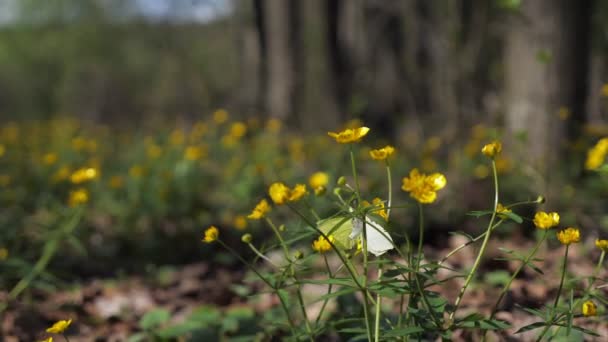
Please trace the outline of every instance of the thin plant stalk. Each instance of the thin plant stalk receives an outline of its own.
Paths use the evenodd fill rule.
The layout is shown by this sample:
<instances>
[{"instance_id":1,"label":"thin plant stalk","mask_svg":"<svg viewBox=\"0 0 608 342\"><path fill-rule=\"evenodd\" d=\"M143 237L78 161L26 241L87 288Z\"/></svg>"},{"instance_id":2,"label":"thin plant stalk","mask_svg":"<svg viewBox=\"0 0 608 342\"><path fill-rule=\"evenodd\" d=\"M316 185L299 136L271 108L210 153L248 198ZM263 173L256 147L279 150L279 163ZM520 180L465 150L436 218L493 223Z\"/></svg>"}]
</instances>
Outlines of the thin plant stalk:
<instances>
[{"instance_id":1,"label":"thin plant stalk","mask_svg":"<svg viewBox=\"0 0 608 342\"><path fill-rule=\"evenodd\" d=\"M379 342L380 334L380 328L381 306L381 298L382 300L380 293L377 294L376 304L375 319L374 336L374 340L375 342ZM379 282L380 281L382 276L382 265L378 265L378 274L377 278Z\"/></svg>"},{"instance_id":2,"label":"thin plant stalk","mask_svg":"<svg viewBox=\"0 0 608 342\"><path fill-rule=\"evenodd\" d=\"M329 300L329 297L326 297L324 300L318 315L315 321L315 325L318 325L324 311ZM323 253L323 257L328 274L329 278L329 279L333 279L334 276L332 272L328 262L327 257ZM332 290L332 284L331 282L328 286L328 288L327 295L331 294Z\"/></svg>"},{"instance_id":3,"label":"thin plant stalk","mask_svg":"<svg viewBox=\"0 0 608 342\"><path fill-rule=\"evenodd\" d=\"M482 258L488 245L489 239L491 235L493 225L497 215L496 214L498 203L499 194L498 179L495 160L492 158L492 166L494 182L495 193L494 198L494 207L492 215L490 221L486 230L486 234L483 241L476 259L472 268L468 274L464 284L455 302L454 307L449 317L450 324L453 324L456 312L463 298L465 293L473 278L478 268L481 263Z\"/></svg>"}]
</instances>

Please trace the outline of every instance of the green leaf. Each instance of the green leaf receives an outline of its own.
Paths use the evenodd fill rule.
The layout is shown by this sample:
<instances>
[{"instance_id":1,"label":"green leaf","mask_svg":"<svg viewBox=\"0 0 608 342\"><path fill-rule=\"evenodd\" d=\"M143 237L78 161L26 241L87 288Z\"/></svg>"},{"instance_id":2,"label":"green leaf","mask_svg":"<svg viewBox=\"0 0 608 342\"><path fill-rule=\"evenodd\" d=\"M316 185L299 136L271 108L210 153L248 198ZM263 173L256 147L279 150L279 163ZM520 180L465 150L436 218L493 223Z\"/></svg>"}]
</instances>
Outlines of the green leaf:
<instances>
[{"instance_id":1,"label":"green leaf","mask_svg":"<svg viewBox=\"0 0 608 342\"><path fill-rule=\"evenodd\" d=\"M187 320L201 324L201 326L207 326L216 323L221 319L221 315L220 311L216 308L212 306L205 305L197 308L188 316Z\"/></svg>"},{"instance_id":2,"label":"green leaf","mask_svg":"<svg viewBox=\"0 0 608 342\"><path fill-rule=\"evenodd\" d=\"M395 329L393 329L382 335L385 337L397 337L406 336L412 334L423 332L424 330L422 327L414 326L410 327L402 328Z\"/></svg>"},{"instance_id":3,"label":"green leaf","mask_svg":"<svg viewBox=\"0 0 608 342\"><path fill-rule=\"evenodd\" d=\"M523 332L532 330L537 329L541 327L543 327L547 325L545 322L536 322L531 324L530 324L523 327L516 331L515 334L521 333Z\"/></svg>"},{"instance_id":4,"label":"green leaf","mask_svg":"<svg viewBox=\"0 0 608 342\"><path fill-rule=\"evenodd\" d=\"M481 314L476 313L468 316L463 319L457 323L457 326L463 328L475 329L488 330L501 330L505 329L510 328L510 323L500 320L492 319L488 319L484 318Z\"/></svg>"},{"instance_id":5,"label":"green leaf","mask_svg":"<svg viewBox=\"0 0 608 342\"><path fill-rule=\"evenodd\" d=\"M163 329L157 332L157 335L162 338L173 338L180 337L187 334L204 328L200 322L186 321L186 322L169 327Z\"/></svg>"},{"instance_id":6,"label":"green leaf","mask_svg":"<svg viewBox=\"0 0 608 342\"><path fill-rule=\"evenodd\" d=\"M502 285L500 286L507 284L511 276L510 273L504 270L496 270L498 271L493 271L486 274L484 278L485 282L486 282L491 285L495 286Z\"/></svg>"},{"instance_id":7,"label":"green leaf","mask_svg":"<svg viewBox=\"0 0 608 342\"><path fill-rule=\"evenodd\" d=\"M313 279L301 280L300 283L317 284L321 285L330 284L349 287L357 288L356 284L355 283L352 278L348 277L349 278L332 278L317 280Z\"/></svg>"},{"instance_id":8,"label":"green leaf","mask_svg":"<svg viewBox=\"0 0 608 342\"><path fill-rule=\"evenodd\" d=\"M156 309L146 313L141 319L139 323L140 327L144 330L150 330L166 322L170 319L170 311L163 309Z\"/></svg>"},{"instance_id":9,"label":"green leaf","mask_svg":"<svg viewBox=\"0 0 608 342\"><path fill-rule=\"evenodd\" d=\"M328 235L333 235L336 241L335 242L336 247L347 250L352 248L354 245L354 241L349 237L352 231L353 227L351 217L341 215L316 222L318 227L324 234Z\"/></svg>"},{"instance_id":10,"label":"green leaf","mask_svg":"<svg viewBox=\"0 0 608 342\"><path fill-rule=\"evenodd\" d=\"M523 223L523 218L520 216L512 212L507 212L505 213L501 213L501 215L505 215L506 216L510 219L520 224Z\"/></svg>"}]
</instances>

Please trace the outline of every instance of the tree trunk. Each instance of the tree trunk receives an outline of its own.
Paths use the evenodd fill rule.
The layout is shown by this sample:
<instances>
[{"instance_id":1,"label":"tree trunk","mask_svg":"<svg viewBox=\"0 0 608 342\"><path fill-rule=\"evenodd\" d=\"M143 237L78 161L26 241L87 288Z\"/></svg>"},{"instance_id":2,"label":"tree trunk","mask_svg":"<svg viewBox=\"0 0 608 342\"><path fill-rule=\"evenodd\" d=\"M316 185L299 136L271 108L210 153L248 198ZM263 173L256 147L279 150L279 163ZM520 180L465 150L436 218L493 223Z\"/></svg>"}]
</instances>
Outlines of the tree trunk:
<instances>
[{"instance_id":1,"label":"tree trunk","mask_svg":"<svg viewBox=\"0 0 608 342\"><path fill-rule=\"evenodd\" d=\"M513 18L506 37L505 56L505 93L506 127L511 136L524 136L524 144L519 147L517 159L534 167L545 180L560 154L568 132L583 114L585 90L586 65L588 49L587 34L589 29L590 1L546 0L529 0L521 3L521 15Z\"/></svg>"}]
</instances>

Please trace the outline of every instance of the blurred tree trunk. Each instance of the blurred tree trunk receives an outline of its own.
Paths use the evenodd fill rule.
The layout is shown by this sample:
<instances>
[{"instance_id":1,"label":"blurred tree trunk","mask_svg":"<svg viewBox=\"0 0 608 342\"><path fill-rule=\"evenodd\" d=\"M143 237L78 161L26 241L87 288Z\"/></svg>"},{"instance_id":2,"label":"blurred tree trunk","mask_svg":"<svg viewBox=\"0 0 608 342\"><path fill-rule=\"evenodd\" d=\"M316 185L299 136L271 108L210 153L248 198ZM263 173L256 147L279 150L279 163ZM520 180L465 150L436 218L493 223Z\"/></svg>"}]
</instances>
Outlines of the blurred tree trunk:
<instances>
[{"instance_id":1,"label":"blurred tree trunk","mask_svg":"<svg viewBox=\"0 0 608 342\"><path fill-rule=\"evenodd\" d=\"M545 0L522 1L520 9L521 15L513 17L506 37L505 56L505 90L506 128L512 136L523 136L524 145L520 149L518 158L535 167L542 179L547 179L549 172L563 150L568 131L576 130L576 125L583 116L586 88L588 52L588 39L591 1Z\"/></svg>"},{"instance_id":2,"label":"blurred tree trunk","mask_svg":"<svg viewBox=\"0 0 608 342\"><path fill-rule=\"evenodd\" d=\"M269 116L284 119L294 119L298 105L298 99L301 95L302 62L299 12L299 2L295 0L267 0L261 2L263 16L262 33L265 43L266 69L267 75L266 108Z\"/></svg>"},{"instance_id":3,"label":"blurred tree trunk","mask_svg":"<svg viewBox=\"0 0 608 342\"><path fill-rule=\"evenodd\" d=\"M264 100L266 96L266 57L265 59L266 46L264 38L264 14L261 0L256 0L252 1L242 0L236 7L239 27L238 44L240 52L240 91L238 92L240 108L242 112L257 115L264 111Z\"/></svg>"}]
</instances>

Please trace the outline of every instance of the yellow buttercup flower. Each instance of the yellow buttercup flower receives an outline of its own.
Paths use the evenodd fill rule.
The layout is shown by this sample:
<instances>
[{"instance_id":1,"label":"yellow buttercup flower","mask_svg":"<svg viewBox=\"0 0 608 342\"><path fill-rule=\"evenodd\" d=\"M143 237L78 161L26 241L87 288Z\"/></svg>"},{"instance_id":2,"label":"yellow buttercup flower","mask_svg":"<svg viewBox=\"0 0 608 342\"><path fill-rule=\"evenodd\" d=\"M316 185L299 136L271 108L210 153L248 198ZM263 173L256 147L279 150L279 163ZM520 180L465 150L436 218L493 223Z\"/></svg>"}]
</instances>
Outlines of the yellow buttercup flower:
<instances>
[{"instance_id":1,"label":"yellow buttercup flower","mask_svg":"<svg viewBox=\"0 0 608 342\"><path fill-rule=\"evenodd\" d=\"M312 174L309 179L309 185L314 189L321 187L325 187L329 182L329 176L327 173L319 171Z\"/></svg>"},{"instance_id":2,"label":"yellow buttercup flower","mask_svg":"<svg viewBox=\"0 0 608 342\"><path fill-rule=\"evenodd\" d=\"M50 328L46 329L46 332L59 334L64 332L70 325L72 321L71 319L69 320L61 320L54 323Z\"/></svg>"},{"instance_id":3,"label":"yellow buttercup flower","mask_svg":"<svg viewBox=\"0 0 608 342\"><path fill-rule=\"evenodd\" d=\"M227 121L229 116L229 113L224 109L217 109L213 114L213 121L217 124L221 124Z\"/></svg>"},{"instance_id":4,"label":"yellow buttercup flower","mask_svg":"<svg viewBox=\"0 0 608 342\"><path fill-rule=\"evenodd\" d=\"M243 137L246 133L247 131L247 127L245 123L241 122L235 122L231 125L230 132L230 136L231 136L236 139Z\"/></svg>"},{"instance_id":5,"label":"yellow buttercup flower","mask_svg":"<svg viewBox=\"0 0 608 342\"><path fill-rule=\"evenodd\" d=\"M271 198L275 204L281 205L287 202L293 202L297 201L307 194L306 186L303 184L297 184L292 190L283 183L279 182L274 182L269 188L269 194Z\"/></svg>"},{"instance_id":6,"label":"yellow buttercup flower","mask_svg":"<svg viewBox=\"0 0 608 342\"><path fill-rule=\"evenodd\" d=\"M242 215L238 215L234 218L233 223L234 227L239 230L244 230L247 226L247 222L246 218Z\"/></svg>"},{"instance_id":7,"label":"yellow buttercup flower","mask_svg":"<svg viewBox=\"0 0 608 342\"><path fill-rule=\"evenodd\" d=\"M502 144L498 141L497 140L485 145L482 149L482 153L488 157L493 158L500 153L502 149Z\"/></svg>"},{"instance_id":8,"label":"yellow buttercup flower","mask_svg":"<svg viewBox=\"0 0 608 342\"><path fill-rule=\"evenodd\" d=\"M426 175L419 172L417 168L415 168L410 171L409 177L405 177L401 180L403 181L402 190L410 193L410 196L417 200L419 203L428 204L435 201L437 194L436 192L444 187L447 182L445 176L439 173L434 173L430 175Z\"/></svg>"},{"instance_id":9,"label":"yellow buttercup flower","mask_svg":"<svg viewBox=\"0 0 608 342\"><path fill-rule=\"evenodd\" d=\"M96 179L97 178L99 173L98 172L95 168L90 167L88 168L81 168L73 172L71 176L70 177L71 182L74 184L79 184Z\"/></svg>"},{"instance_id":10,"label":"yellow buttercup flower","mask_svg":"<svg viewBox=\"0 0 608 342\"><path fill-rule=\"evenodd\" d=\"M373 211L376 213L380 216L385 220L388 220L388 216L387 212L385 208L384 202L379 198L375 198L372 200L372 204L376 207L380 209L381 210Z\"/></svg>"},{"instance_id":11,"label":"yellow buttercup flower","mask_svg":"<svg viewBox=\"0 0 608 342\"><path fill-rule=\"evenodd\" d=\"M340 132L328 132L328 135L334 138L338 143L342 143L344 144L358 142L366 135L367 135L370 129L367 127L359 127L357 128L352 128L346 129Z\"/></svg>"},{"instance_id":12,"label":"yellow buttercup flower","mask_svg":"<svg viewBox=\"0 0 608 342\"><path fill-rule=\"evenodd\" d=\"M293 202L297 201L307 194L307 192L306 185L302 184L296 184L296 185L290 192L289 196L288 201Z\"/></svg>"},{"instance_id":13,"label":"yellow buttercup flower","mask_svg":"<svg viewBox=\"0 0 608 342\"><path fill-rule=\"evenodd\" d=\"M330 243L331 241L332 245L335 241L335 239L332 235L328 236L329 241L323 236L319 236L318 240L313 241L312 248L315 251L319 253L324 253L331 250L332 246Z\"/></svg>"},{"instance_id":14,"label":"yellow buttercup flower","mask_svg":"<svg viewBox=\"0 0 608 342\"><path fill-rule=\"evenodd\" d=\"M58 159L58 158L57 154L53 153L46 153L43 157L42 159L44 164L47 165L51 165L55 164Z\"/></svg>"},{"instance_id":15,"label":"yellow buttercup flower","mask_svg":"<svg viewBox=\"0 0 608 342\"><path fill-rule=\"evenodd\" d=\"M512 210L505 207L500 203L498 203L497 206L496 211L498 215L499 218L504 219L508 218L508 216L504 214L506 213L511 213L512 211Z\"/></svg>"},{"instance_id":16,"label":"yellow buttercup flower","mask_svg":"<svg viewBox=\"0 0 608 342\"><path fill-rule=\"evenodd\" d=\"M282 126L282 122L279 120L275 118L270 118L266 123L266 128L269 132L274 133L275 133L279 132Z\"/></svg>"},{"instance_id":17,"label":"yellow buttercup flower","mask_svg":"<svg viewBox=\"0 0 608 342\"><path fill-rule=\"evenodd\" d=\"M608 240L602 239L596 239L595 243L596 247L600 248L602 251L607 252L608 252Z\"/></svg>"},{"instance_id":18,"label":"yellow buttercup flower","mask_svg":"<svg viewBox=\"0 0 608 342\"><path fill-rule=\"evenodd\" d=\"M601 138L592 148L588 150L587 154L587 158L585 162L585 168L588 170L594 170L600 167L604 162L605 158L608 153L608 138Z\"/></svg>"},{"instance_id":19,"label":"yellow buttercup flower","mask_svg":"<svg viewBox=\"0 0 608 342\"><path fill-rule=\"evenodd\" d=\"M218 228L214 226L210 226L210 227L206 229L204 233L204 238L201 240L206 243L211 243L216 241L219 237L219 232Z\"/></svg>"},{"instance_id":20,"label":"yellow buttercup flower","mask_svg":"<svg viewBox=\"0 0 608 342\"><path fill-rule=\"evenodd\" d=\"M558 225L560 221L560 217L558 213L554 212L548 213L540 211L542 212L536 212L533 222L536 227L540 229L548 229Z\"/></svg>"},{"instance_id":21,"label":"yellow buttercup flower","mask_svg":"<svg viewBox=\"0 0 608 342\"><path fill-rule=\"evenodd\" d=\"M148 158L151 159L156 159L161 156L162 152L162 148L158 145L154 143L151 143L150 145L146 147L146 153Z\"/></svg>"},{"instance_id":22,"label":"yellow buttercup flower","mask_svg":"<svg viewBox=\"0 0 608 342\"><path fill-rule=\"evenodd\" d=\"M191 161L195 161L200 159L205 156L207 152L204 146L189 146L185 149L184 154L184 159Z\"/></svg>"},{"instance_id":23,"label":"yellow buttercup flower","mask_svg":"<svg viewBox=\"0 0 608 342\"><path fill-rule=\"evenodd\" d=\"M251 214L247 216L250 219L258 220L264 218L267 213L271 211L271 207L267 201L266 199L262 199L256 206L253 210Z\"/></svg>"},{"instance_id":24,"label":"yellow buttercup flower","mask_svg":"<svg viewBox=\"0 0 608 342\"><path fill-rule=\"evenodd\" d=\"M394 154L395 150L395 148L391 146L388 145L384 147L383 148L371 150L369 153L372 159L377 160L385 160Z\"/></svg>"},{"instance_id":25,"label":"yellow buttercup flower","mask_svg":"<svg viewBox=\"0 0 608 342\"><path fill-rule=\"evenodd\" d=\"M562 230L557 233L557 237L561 244L568 245L572 243L578 243L580 240L580 229L576 228L569 227L563 230Z\"/></svg>"},{"instance_id":26,"label":"yellow buttercup flower","mask_svg":"<svg viewBox=\"0 0 608 342\"><path fill-rule=\"evenodd\" d=\"M87 190L83 188L80 188L70 192L68 201L68 205L71 207L75 207L87 203L89 199L89 194Z\"/></svg>"},{"instance_id":27,"label":"yellow buttercup flower","mask_svg":"<svg viewBox=\"0 0 608 342\"><path fill-rule=\"evenodd\" d=\"M594 302L590 300L586 300L582 305L582 312L585 317L596 316L597 314L597 308Z\"/></svg>"}]
</instances>

